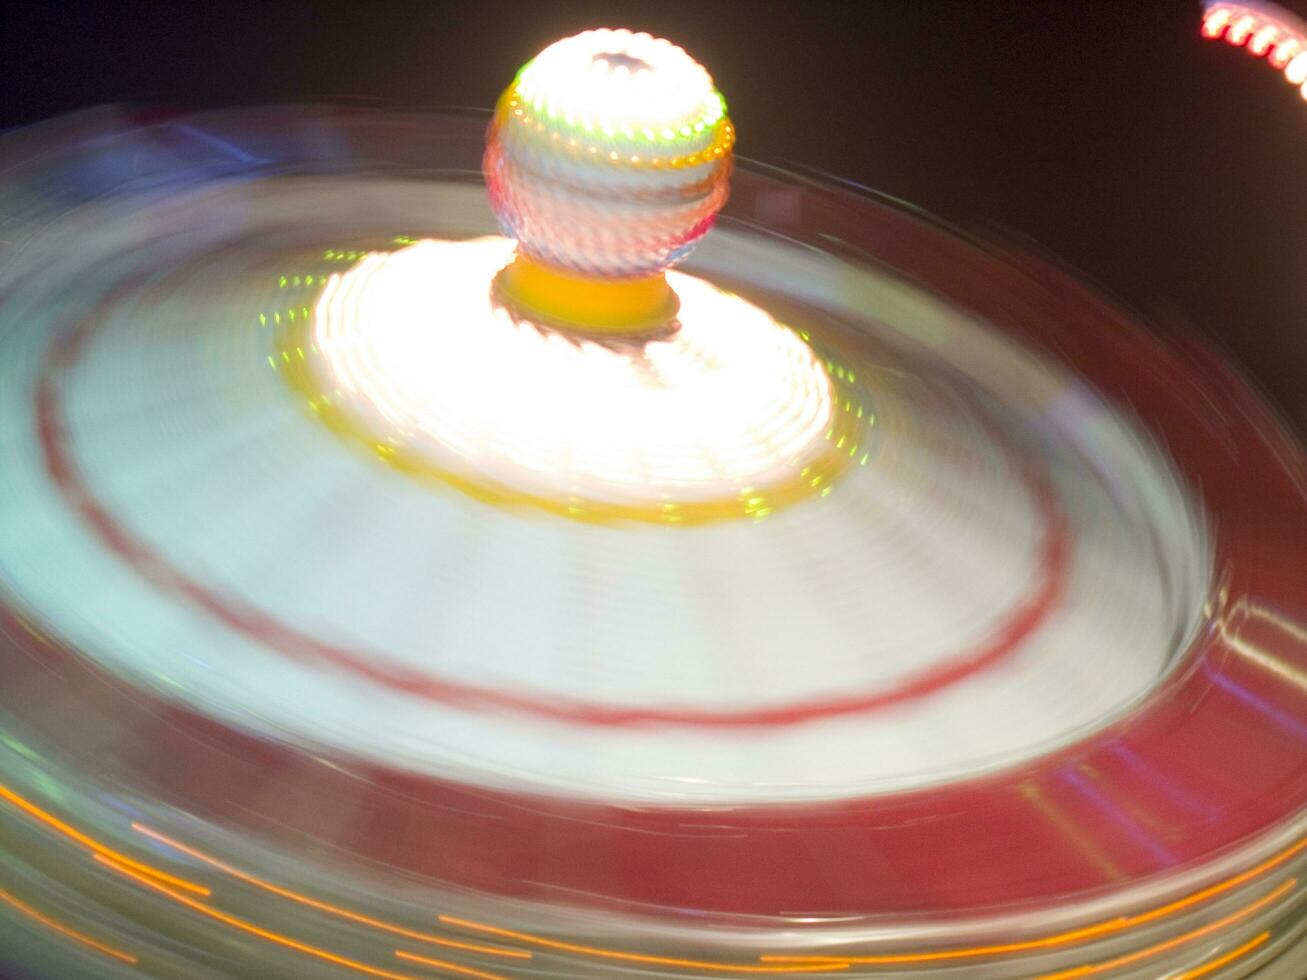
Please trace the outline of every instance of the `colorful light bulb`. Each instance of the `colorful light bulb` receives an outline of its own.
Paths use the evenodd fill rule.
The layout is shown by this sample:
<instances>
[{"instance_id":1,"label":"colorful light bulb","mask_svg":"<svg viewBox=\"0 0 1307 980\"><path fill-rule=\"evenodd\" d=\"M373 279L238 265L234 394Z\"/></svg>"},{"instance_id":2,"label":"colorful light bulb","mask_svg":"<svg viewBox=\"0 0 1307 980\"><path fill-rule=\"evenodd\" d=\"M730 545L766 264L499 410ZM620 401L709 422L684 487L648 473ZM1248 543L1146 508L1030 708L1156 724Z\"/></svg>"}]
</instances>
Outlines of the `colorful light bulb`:
<instances>
[{"instance_id":1,"label":"colorful light bulb","mask_svg":"<svg viewBox=\"0 0 1307 980\"><path fill-rule=\"evenodd\" d=\"M637 278L655 275L684 258L711 225L727 196L734 134L723 99L706 70L675 45L647 34L608 29L588 31L552 44L526 65L501 97L489 134L483 165L491 203L505 234L517 240L520 254L563 273L606 278Z\"/></svg>"}]
</instances>

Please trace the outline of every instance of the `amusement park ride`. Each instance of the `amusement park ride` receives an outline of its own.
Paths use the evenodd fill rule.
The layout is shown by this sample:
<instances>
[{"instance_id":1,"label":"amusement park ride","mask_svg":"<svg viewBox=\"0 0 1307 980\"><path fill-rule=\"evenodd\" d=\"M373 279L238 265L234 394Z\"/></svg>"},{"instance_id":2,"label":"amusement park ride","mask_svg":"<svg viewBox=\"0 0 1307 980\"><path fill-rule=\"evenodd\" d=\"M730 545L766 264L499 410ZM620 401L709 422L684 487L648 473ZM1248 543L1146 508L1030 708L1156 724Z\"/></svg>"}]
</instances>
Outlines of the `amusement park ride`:
<instances>
[{"instance_id":1,"label":"amusement park ride","mask_svg":"<svg viewBox=\"0 0 1307 980\"><path fill-rule=\"evenodd\" d=\"M734 159L735 128L708 72L677 45L636 32L594 29L550 45L516 75L491 117L285 107L192 115L72 117L0 140L0 209L12 219L0 286L0 957L16 975L44 977L699 977L764 974L973 978L1300 976L1307 840L1307 466L1302 443L1228 366L1206 350L1164 343L1058 267L997 251L872 194ZM1297 21L1266 5L1212 3L1201 31L1264 56L1307 94L1307 42Z\"/></svg>"}]
</instances>

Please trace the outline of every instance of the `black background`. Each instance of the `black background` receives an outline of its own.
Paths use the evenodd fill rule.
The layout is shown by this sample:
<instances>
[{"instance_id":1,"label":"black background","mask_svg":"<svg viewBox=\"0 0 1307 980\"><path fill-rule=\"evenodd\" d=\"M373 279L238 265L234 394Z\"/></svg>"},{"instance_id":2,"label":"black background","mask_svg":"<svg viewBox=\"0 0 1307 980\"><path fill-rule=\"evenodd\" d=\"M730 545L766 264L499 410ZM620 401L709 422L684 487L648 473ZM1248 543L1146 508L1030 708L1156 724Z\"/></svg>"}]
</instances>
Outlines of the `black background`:
<instances>
[{"instance_id":1,"label":"black background","mask_svg":"<svg viewBox=\"0 0 1307 980\"><path fill-rule=\"evenodd\" d=\"M1226 348L1301 426L1307 424L1307 102L1272 69L1243 52L1199 38L1200 6L1185 0L1016 0L909 0L855 3L657 2L233 2L235 1L0 3L0 125L12 127L90 105L119 102L208 107L322 99L406 107L489 106L520 65L551 40L591 26L625 26L671 37L711 69L739 128L740 154L773 162L798 161L916 203L964 227L1039 244L1146 314L1170 321L1182 318Z\"/></svg>"}]
</instances>

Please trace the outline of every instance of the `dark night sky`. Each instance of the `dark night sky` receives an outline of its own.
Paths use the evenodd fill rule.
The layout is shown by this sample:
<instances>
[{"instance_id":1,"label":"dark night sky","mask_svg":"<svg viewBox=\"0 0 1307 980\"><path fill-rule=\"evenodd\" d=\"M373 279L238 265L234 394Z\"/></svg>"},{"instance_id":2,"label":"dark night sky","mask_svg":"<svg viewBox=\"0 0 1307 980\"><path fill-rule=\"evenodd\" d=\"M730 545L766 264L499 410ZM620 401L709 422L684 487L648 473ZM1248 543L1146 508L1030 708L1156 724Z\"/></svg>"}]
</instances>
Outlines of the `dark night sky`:
<instances>
[{"instance_id":1,"label":"dark night sky","mask_svg":"<svg viewBox=\"0 0 1307 980\"><path fill-rule=\"evenodd\" d=\"M591 26L629 26L674 38L712 70L739 126L741 154L773 162L798 161L907 199L964 226L1038 243L1147 314L1185 319L1229 349L1301 424L1307 421L1307 142L1307 104L1275 72L1242 53L1198 38L1199 6L1186 0L909 0L855 3L645 2L217 2L9 2L0 6L0 126L19 125L107 101L204 107L322 99L419 107L490 104L520 63L552 39Z\"/></svg>"}]
</instances>

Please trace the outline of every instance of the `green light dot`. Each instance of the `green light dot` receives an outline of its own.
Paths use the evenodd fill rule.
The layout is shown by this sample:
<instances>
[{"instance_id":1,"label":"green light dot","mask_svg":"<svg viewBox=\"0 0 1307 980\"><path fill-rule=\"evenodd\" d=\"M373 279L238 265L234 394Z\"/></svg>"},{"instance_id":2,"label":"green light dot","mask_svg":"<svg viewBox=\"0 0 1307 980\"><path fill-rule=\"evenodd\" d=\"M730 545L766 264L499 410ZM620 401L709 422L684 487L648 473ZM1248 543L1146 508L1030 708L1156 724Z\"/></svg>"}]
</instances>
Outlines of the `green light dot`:
<instances>
[{"instance_id":1,"label":"green light dot","mask_svg":"<svg viewBox=\"0 0 1307 980\"><path fill-rule=\"evenodd\" d=\"M40 756L25 744L12 737L7 736L3 738L3 742L10 750L31 760L39 760Z\"/></svg>"}]
</instances>

